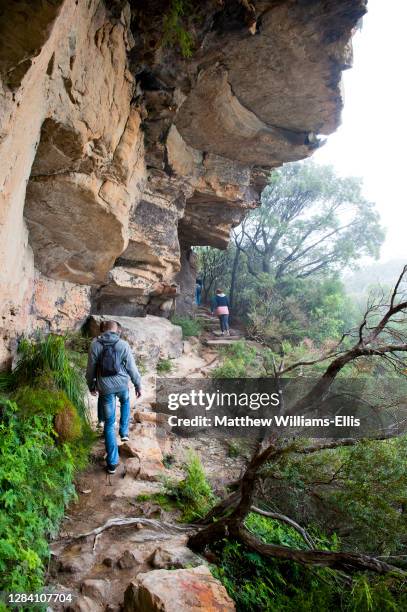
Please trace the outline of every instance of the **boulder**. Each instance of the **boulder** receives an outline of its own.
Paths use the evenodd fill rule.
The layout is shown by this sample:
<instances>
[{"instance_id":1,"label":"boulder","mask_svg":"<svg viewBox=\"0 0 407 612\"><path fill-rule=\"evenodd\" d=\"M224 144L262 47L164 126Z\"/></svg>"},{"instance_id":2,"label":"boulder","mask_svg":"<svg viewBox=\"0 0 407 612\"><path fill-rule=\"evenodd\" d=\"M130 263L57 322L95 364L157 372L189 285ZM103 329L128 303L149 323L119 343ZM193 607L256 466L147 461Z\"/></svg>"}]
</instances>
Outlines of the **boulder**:
<instances>
[{"instance_id":1,"label":"boulder","mask_svg":"<svg viewBox=\"0 0 407 612\"><path fill-rule=\"evenodd\" d=\"M229 612L235 610L235 605L220 582L213 577L206 566L202 565L191 569L166 570L162 569L140 574L130 583L125 592L124 599L124 612Z\"/></svg>"},{"instance_id":2,"label":"boulder","mask_svg":"<svg viewBox=\"0 0 407 612\"><path fill-rule=\"evenodd\" d=\"M183 350L182 335L182 329L164 318L151 315L144 317L127 317L110 315L91 315L89 322L89 330L92 336L98 336L101 322L112 319L118 322L122 329L122 338L128 341L136 356L152 365L156 364L160 358L176 358L181 356Z\"/></svg>"},{"instance_id":3,"label":"boulder","mask_svg":"<svg viewBox=\"0 0 407 612\"><path fill-rule=\"evenodd\" d=\"M135 567L141 564L144 560L141 555L133 552L129 550L125 550L119 559L117 564L120 569L130 569Z\"/></svg>"},{"instance_id":4,"label":"boulder","mask_svg":"<svg viewBox=\"0 0 407 612\"><path fill-rule=\"evenodd\" d=\"M139 458L139 456L137 450L135 450L130 442L125 442L121 444L120 444L118 448L120 456L124 458Z\"/></svg>"},{"instance_id":5,"label":"boulder","mask_svg":"<svg viewBox=\"0 0 407 612\"><path fill-rule=\"evenodd\" d=\"M179 569L189 567L196 567L202 565L203 561L202 558L197 555L185 546L159 546L153 553L149 561L152 566L157 569Z\"/></svg>"},{"instance_id":6,"label":"boulder","mask_svg":"<svg viewBox=\"0 0 407 612\"><path fill-rule=\"evenodd\" d=\"M140 461L139 457L132 457L128 459L127 458L125 465L126 474L135 478L137 478L140 472Z\"/></svg>"},{"instance_id":7,"label":"boulder","mask_svg":"<svg viewBox=\"0 0 407 612\"><path fill-rule=\"evenodd\" d=\"M141 464L146 463L160 467L163 469L162 456L162 451L156 439L148 436L139 436L141 437L131 439L127 442L122 443L119 447L119 454L123 457L139 458Z\"/></svg>"}]
</instances>

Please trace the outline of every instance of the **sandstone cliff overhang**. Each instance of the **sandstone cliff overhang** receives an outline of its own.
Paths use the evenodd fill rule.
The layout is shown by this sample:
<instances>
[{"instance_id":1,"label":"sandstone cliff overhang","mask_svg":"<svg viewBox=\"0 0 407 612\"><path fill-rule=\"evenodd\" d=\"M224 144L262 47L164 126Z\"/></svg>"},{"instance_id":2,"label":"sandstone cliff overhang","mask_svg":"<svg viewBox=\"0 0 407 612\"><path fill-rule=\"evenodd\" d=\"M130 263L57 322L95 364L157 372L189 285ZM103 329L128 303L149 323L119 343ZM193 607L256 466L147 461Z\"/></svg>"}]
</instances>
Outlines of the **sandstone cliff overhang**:
<instances>
[{"instance_id":1,"label":"sandstone cliff overhang","mask_svg":"<svg viewBox=\"0 0 407 612\"><path fill-rule=\"evenodd\" d=\"M53 289L49 312L58 310L58 291L62 301L79 285L99 312L130 314L168 311L178 290L177 275L191 245L227 246L231 226L238 224L248 209L259 205L259 195L271 168L309 156L319 145L320 137L336 130L342 109L341 72L351 65L351 35L366 6L365 0L276 0L260 1L232 0L193 2L182 23L192 36L192 58L184 59L176 43L164 46L163 17L171 8L171 1L111 0L45 0L40 4L22 0L0 6L0 98L0 207L1 313L4 328L20 332L41 321L49 328L57 324L51 315L40 315L33 288L41 276L48 280L40 286Z\"/></svg>"}]
</instances>

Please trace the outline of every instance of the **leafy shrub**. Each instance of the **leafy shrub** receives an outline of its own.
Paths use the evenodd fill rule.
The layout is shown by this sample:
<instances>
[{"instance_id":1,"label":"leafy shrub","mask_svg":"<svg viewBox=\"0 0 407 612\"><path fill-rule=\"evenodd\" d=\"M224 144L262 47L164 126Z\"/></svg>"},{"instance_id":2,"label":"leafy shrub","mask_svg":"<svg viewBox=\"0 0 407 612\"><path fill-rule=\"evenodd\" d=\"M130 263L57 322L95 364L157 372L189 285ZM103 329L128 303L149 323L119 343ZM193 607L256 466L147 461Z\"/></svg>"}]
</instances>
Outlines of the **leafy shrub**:
<instances>
[{"instance_id":1,"label":"leafy shrub","mask_svg":"<svg viewBox=\"0 0 407 612\"><path fill-rule=\"evenodd\" d=\"M353 447L333 449L307 455L288 455L277 465L270 466L269 477L273 487L273 503L277 503L282 511L302 523L309 522L317 523L320 529L329 532L334 529L341 537L343 548L377 555L390 554L399 554L405 546L405 534L407 530L407 517L405 512L400 511L407 499L407 438L404 436L393 440L361 442ZM315 504L315 493L325 512L320 513L320 506Z\"/></svg>"},{"instance_id":2,"label":"leafy shrub","mask_svg":"<svg viewBox=\"0 0 407 612\"><path fill-rule=\"evenodd\" d=\"M208 512L215 502L215 497L211 487L207 480L203 467L199 458L196 454L190 452L185 465L186 474L186 478L180 482L166 481L165 486L167 495L176 500L178 506L182 511L182 520L186 522L191 522L204 516Z\"/></svg>"},{"instance_id":3,"label":"leafy shrub","mask_svg":"<svg viewBox=\"0 0 407 612\"><path fill-rule=\"evenodd\" d=\"M57 413L54 419L54 429L58 436L58 441L67 442L72 442L80 438L82 434L82 424L79 416L73 405L69 403L65 403L61 411Z\"/></svg>"},{"instance_id":4,"label":"leafy shrub","mask_svg":"<svg viewBox=\"0 0 407 612\"><path fill-rule=\"evenodd\" d=\"M77 369L86 370L89 350L92 340L91 336L87 335L81 331L69 332L64 335L65 343L65 347L70 361Z\"/></svg>"},{"instance_id":5,"label":"leafy shrub","mask_svg":"<svg viewBox=\"0 0 407 612\"><path fill-rule=\"evenodd\" d=\"M157 372L162 373L167 373L172 371L173 367L173 365L170 359L166 358L162 358L158 361L157 366Z\"/></svg>"},{"instance_id":6,"label":"leafy shrub","mask_svg":"<svg viewBox=\"0 0 407 612\"><path fill-rule=\"evenodd\" d=\"M57 533L59 522L63 518L65 505L75 496L73 477L76 470L82 468L89 449L89 441L75 441L74 446L67 443L55 444L52 414L34 412L21 414L14 402L4 399L0 403L0 590L19 591L31 591L39 589L43 586L45 568L49 558L48 537Z\"/></svg>"},{"instance_id":7,"label":"leafy shrub","mask_svg":"<svg viewBox=\"0 0 407 612\"><path fill-rule=\"evenodd\" d=\"M195 319L188 317L173 316L171 320L172 323L181 327L183 334L183 338L194 336L198 336L201 334L202 328L199 322Z\"/></svg>"},{"instance_id":8,"label":"leafy shrub","mask_svg":"<svg viewBox=\"0 0 407 612\"><path fill-rule=\"evenodd\" d=\"M255 365L257 355L256 350L243 340L241 340L226 347L222 348L223 360L222 364L212 370L212 378L245 378L250 376L249 368Z\"/></svg>"},{"instance_id":9,"label":"leafy shrub","mask_svg":"<svg viewBox=\"0 0 407 612\"><path fill-rule=\"evenodd\" d=\"M170 469L174 464L176 460L173 454L169 453L168 453L163 456L163 464L165 468Z\"/></svg>"}]
</instances>

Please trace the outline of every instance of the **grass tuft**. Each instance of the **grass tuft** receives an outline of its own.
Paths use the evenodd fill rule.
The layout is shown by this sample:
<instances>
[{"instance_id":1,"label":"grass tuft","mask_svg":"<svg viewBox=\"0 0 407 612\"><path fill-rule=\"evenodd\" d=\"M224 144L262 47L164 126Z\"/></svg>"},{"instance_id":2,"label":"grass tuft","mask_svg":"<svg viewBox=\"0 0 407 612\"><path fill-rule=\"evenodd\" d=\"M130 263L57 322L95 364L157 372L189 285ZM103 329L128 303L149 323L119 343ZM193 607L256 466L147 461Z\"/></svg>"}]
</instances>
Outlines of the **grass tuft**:
<instances>
[{"instance_id":1,"label":"grass tuft","mask_svg":"<svg viewBox=\"0 0 407 612\"><path fill-rule=\"evenodd\" d=\"M167 358L162 358L158 361L157 366L157 372L160 373L167 373L171 372L173 368L173 364L171 360Z\"/></svg>"}]
</instances>

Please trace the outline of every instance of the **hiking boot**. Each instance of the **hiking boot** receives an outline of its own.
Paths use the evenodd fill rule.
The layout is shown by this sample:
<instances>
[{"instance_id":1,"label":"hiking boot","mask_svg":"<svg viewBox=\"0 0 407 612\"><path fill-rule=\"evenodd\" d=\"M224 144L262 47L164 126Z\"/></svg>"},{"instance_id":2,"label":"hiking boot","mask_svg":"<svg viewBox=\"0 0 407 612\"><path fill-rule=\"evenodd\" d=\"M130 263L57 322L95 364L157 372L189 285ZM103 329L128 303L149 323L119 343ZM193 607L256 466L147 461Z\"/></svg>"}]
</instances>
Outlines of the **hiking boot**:
<instances>
[{"instance_id":1,"label":"hiking boot","mask_svg":"<svg viewBox=\"0 0 407 612\"><path fill-rule=\"evenodd\" d=\"M107 473L110 474L115 474L115 473L117 469L118 465L114 465L116 466L107 466Z\"/></svg>"}]
</instances>

